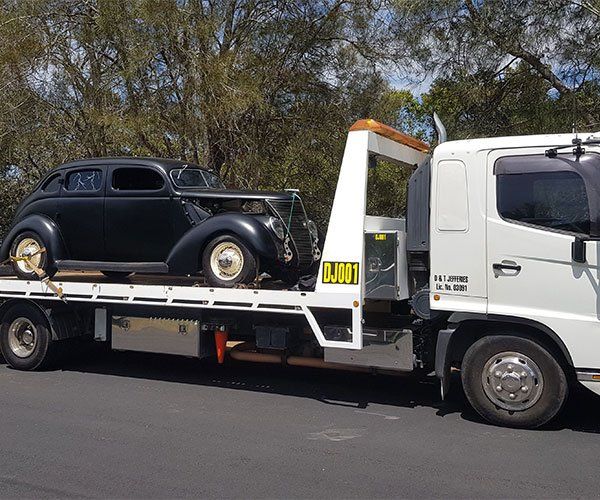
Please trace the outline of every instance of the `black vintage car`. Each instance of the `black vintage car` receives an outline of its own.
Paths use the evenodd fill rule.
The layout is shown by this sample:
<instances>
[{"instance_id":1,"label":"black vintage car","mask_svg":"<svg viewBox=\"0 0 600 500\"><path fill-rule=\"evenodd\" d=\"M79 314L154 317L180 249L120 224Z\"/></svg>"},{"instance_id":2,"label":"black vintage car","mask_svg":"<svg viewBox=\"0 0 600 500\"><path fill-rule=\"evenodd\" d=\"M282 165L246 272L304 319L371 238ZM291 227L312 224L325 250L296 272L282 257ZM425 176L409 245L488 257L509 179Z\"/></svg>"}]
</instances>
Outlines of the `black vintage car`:
<instances>
[{"instance_id":1,"label":"black vintage car","mask_svg":"<svg viewBox=\"0 0 600 500\"><path fill-rule=\"evenodd\" d=\"M176 275L193 275L202 271L209 283L215 286L231 287L238 283L250 283L263 271L276 278L292 281L302 274L310 273L320 258L319 234L316 225L307 218L302 201L295 192L228 191L216 174L197 165L176 160L125 157L89 159L68 163L51 171L17 209L13 224L0 250L0 262L13 257L14 272L22 279L36 278L31 262L51 276L60 270L95 270L115 278L124 277L132 273L160 273ZM29 260L18 260L24 256L29 256Z\"/></svg>"}]
</instances>

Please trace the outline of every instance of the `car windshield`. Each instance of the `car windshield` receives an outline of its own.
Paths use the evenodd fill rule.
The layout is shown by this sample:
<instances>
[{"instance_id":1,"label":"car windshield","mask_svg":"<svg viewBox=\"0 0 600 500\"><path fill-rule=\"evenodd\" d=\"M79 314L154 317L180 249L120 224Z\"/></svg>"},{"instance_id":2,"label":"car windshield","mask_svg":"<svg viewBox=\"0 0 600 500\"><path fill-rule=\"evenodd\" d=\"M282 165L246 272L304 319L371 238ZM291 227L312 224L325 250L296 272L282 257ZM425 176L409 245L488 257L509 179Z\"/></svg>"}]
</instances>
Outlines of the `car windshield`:
<instances>
[{"instance_id":1,"label":"car windshield","mask_svg":"<svg viewBox=\"0 0 600 500\"><path fill-rule=\"evenodd\" d=\"M210 172L196 168L182 168L180 169L175 169L170 172L171 178L175 185L180 188L205 188L222 189L224 186L220 178L216 175Z\"/></svg>"}]
</instances>

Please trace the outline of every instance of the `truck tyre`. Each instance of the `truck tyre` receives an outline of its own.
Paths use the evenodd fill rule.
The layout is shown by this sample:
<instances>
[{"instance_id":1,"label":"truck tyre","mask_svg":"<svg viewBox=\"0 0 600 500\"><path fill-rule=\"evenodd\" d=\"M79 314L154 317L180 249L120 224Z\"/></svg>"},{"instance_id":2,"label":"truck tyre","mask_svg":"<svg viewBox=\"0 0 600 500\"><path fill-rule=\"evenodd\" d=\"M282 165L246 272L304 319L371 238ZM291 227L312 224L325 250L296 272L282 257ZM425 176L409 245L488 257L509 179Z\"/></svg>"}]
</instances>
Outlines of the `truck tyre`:
<instances>
[{"instance_id":1,"label":"truck tyre","mask_svg":"<svg viewBox=\"0 0 600 500\"><path fill-rule=\"evenodd\" d=\"M554 357L544 348L534 341L521 337L506 335L495 335L482 338L469 347L461 364L461 376L465 394L472 407L485 419L493 424L518 428L536 428L548 422L557 415L565 403L568 393L568 384L564 371Z\"/></svg>"},{"instance_id":2,"label":"truck tyre","mask_svg":"<svg viewBox=\"0 0 600 500\"><path fill-rule=\"evenodd\" d=\"M239 239L232 235L221 235L212 240L206 247L203 253L202 262L202 266L204 274L209 284L216 287L221 287L230 288L240 283L246 284L250 283L256 279L257 271L257 259L249 248Z\"/></svg>"},{"instance_id":3,"label":"truck tyre","mask_svg":"<svg viewBox=\"0 0 600 500\"><path fill-rule=\"evenodd\" d=\"M33 304L21 303L13 306L5 313L0 324L0 350L6 362L13 368L21 370L35 370L49 367L56 359L58 345L53 342L50 327L47 319L40 309Z\"/></svg>"},{"instance_id":4,"label":"truck tyre","mask_svg":"<svg viewBox=\"0 0 600 500\"><path fill-rule=\"evenodd\" d=\"M21 258L27 255L31 255L30 262L45 272L47 276L51 277L56 273L56 269L49 261L48 255L43 241L37 233L31 231L27 231L18 235L14 240L10 249L10 254L11 258ZM12 261L13 272L20 278L26 280L38 280L39 278L31 266L27 261L19 260Z\"/></svg>"}]
</instances>

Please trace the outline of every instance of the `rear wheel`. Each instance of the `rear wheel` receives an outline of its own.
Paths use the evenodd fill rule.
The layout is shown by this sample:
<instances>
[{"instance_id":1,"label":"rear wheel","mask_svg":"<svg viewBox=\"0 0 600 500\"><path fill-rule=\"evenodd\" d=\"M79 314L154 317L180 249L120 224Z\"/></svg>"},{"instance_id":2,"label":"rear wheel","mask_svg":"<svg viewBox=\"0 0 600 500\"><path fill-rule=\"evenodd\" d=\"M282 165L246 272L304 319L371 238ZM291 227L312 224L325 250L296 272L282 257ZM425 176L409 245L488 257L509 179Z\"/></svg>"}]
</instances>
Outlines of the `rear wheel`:
<instances>
[{"instance_id":1,"label":"rear wheel","mask_svg":"<svg viewBox=\"0 0 600 500\"><path fill-rule=\"evenodd\" d=\"M257 259L251 250L235 236L229 235L221 235L210 242L205 248L202 259L202 265L204 274L209 284L220 287L232 287L240 283L248 284L256 279L257 269Z\"/></svg>"},{"instance_id":2,"label":"rear wheel","mask_svg":"<svg viewBox=\"0 0 600 500\"><path fill-rule=\"evenodd\" d=\"M41 270L48 276L52 277L56 271L53 267L49 265L49 260L45 245L40 236L34 232L28 231L20 234L15 238L11 246L10 253L12 260L13 271L19 278L29 280L40 279L33 267Z\"/></svg>"},{"instance_id":3,"label":"rear wheel","mask_svg":"<svg viewBox=\"0 0 600 500\"><path fill-rule=\"evenodd\" d=\"M0 325L0 350L5 360L11 367L21 370L34 370L47 367L56 360L57 346L52 340L50 327L44 314L35 306L31 304L24 303L14 305L5 314Z\"/></svg>"},{"instance_id":4,"label":"rear wheel","mask_svg":"<svg viewBox=\"0 0 600 500\"><path fill-rule=\"evenodd\" d=\"M471 405L482 417L494 424L511 427L536 428L548 422L557 415L565 403L568 392L568 385L564 371L553 356L542 346L531 340L514 336L497 335L482 338L473 344L466 352L461 367L461 376L465 393Z\"/></svg>"}]
</instances>

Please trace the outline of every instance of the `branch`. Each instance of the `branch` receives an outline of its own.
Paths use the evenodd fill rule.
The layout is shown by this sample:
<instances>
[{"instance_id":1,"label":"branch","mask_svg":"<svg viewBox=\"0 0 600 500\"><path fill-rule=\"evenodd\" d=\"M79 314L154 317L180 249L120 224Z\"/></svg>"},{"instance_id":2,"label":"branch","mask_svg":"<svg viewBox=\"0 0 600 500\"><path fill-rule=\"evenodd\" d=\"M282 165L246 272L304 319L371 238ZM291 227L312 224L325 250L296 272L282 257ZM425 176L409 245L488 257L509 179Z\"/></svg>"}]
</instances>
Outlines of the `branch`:
<instances>
[{"instance_id":1,"label":"branch","mask_svg":"<svg viewBox=\"0 0 600 500\"><path fill-rule=\"evenodd\" d=\"M541 58L523 48L516 40L503 36L492 29L482 17L476 7L471 0L466 0L465 5L470 14L476 29L478 28L499 48L505 51L509 54L524 61L528 64L546 80L562 95L571 93L571 89L552 71L551 67L543 62Z\"/></svg>"}]
</instances>

